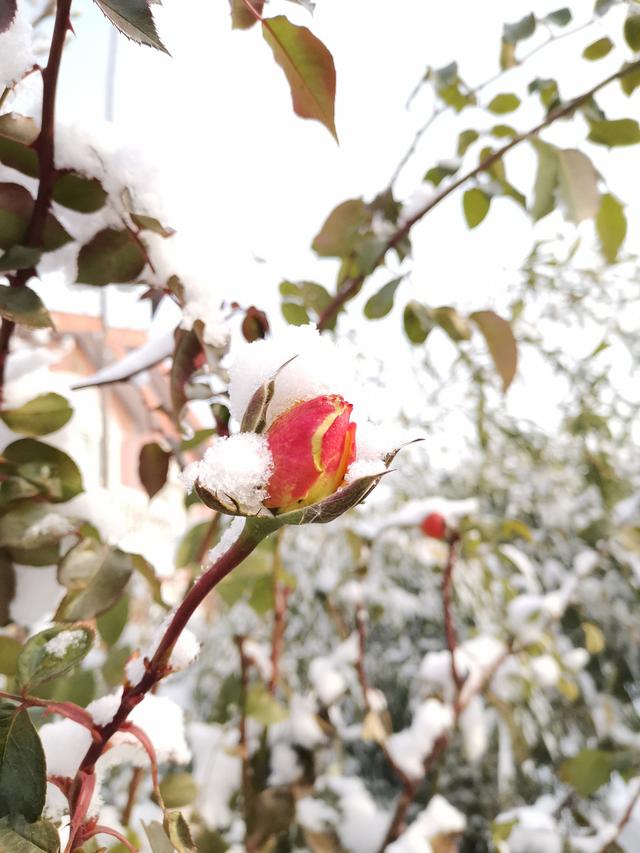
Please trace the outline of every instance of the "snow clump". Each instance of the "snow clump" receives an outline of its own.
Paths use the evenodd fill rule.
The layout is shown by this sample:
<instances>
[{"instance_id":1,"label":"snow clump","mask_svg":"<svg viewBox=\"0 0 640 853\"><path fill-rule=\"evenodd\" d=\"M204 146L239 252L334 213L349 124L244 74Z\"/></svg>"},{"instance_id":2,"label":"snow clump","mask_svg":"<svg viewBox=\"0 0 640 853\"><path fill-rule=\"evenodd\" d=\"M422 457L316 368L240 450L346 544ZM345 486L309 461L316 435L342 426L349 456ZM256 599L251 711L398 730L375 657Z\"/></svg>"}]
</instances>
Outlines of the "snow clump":
<instances>
[{"instance_id":1,"label":"snow clump","mask_svg":"<svg viewBox=\"0 0 640 853\"><path fill-rule=\"evenodd\" d=\"M85 632L81 630L69 630L61 632L47 642L44 647L44 651L48 654L56 658L63 658L70 649L79 645L85 640Z\"/></svg>"}]
</instances>

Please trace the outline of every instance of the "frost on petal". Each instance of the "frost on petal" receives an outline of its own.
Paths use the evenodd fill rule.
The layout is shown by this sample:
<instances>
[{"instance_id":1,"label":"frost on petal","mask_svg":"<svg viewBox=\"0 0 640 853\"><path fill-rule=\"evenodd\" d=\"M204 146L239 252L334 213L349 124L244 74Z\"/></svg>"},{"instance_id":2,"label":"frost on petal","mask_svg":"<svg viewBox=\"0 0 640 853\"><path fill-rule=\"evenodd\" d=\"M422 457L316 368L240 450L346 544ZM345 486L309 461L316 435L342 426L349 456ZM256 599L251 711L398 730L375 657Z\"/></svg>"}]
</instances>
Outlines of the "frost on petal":
<instances>
[{"instance_id":1,"label":"frost on petal","mask_svg":"<svg viewBox=\"0 0 640 853\"><path fill-rule=\"evenodd\" d=\"M7 87L17 80L37 62L33 49L33 29L24 13L23 9L19 4L18 9L12 24L4 33L0 34L0 88Z\"/></svg>"},{"instance_id":2,"label":"frost on petal","mask_svg":"<svg viewBox=\"0 0 640 853\"><path fill-rule=\"evenodd\" d=\"M268 407L267 425L294 404L326 394L337 394L353 404L357 391L349 366L352 359L343 352L338 345L309 325L295 327L291 326L273 338L255 341L240 348L230 369L230 407L232 416L240 423L251 398L256 390L288 362L278 375L273 398Z\"/></svg>"},{"instance_id":3,"label":"frost on petal","mask_svg":"<svg viewBox=\"0 0 640 853\"><path fill-rule=\"evenodd\" d=\"M197 480L201 487L215 495L225 504L231 503L236 504L246 513L258 512L267 494L267 485L272 469L272 459L266 439L262 436L252 433L242 433L226 438L219 438L206 451L203 459L187 466L181 477L184 484L191 488Z\"/></svg>"}]
</instances>

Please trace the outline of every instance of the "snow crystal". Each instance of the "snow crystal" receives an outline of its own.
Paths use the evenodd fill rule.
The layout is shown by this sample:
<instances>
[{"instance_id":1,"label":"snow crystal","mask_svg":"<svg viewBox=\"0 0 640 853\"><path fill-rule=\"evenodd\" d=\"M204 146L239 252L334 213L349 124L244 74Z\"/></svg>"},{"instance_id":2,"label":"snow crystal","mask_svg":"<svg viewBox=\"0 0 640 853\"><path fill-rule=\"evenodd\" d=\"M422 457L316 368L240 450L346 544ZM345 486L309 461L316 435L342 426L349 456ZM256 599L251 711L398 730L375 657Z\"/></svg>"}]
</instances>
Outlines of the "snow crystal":
<instances>
[{"instance_id":1,"label":"snow crystal","mask_svg":"<svg viewBox=\"0 0 640 853\"><path fill-rule=\"evenodd\" d=\"M26 548L36 546L43 537L54 536L61 538L74 531L74 526L68 518L56 512L51 512L29 526L24 532L21 547Z\"/></svg>"},{"instance_id":2,"label":"snow crystal","mask_svg":"<svg viewBox=\"0 0 640 853\"><path fill-rule=\"evenodd\" d=\"M360 460L356 459L348 468L345 477L345 484L348 484L360 478L382 475L387 470L385 464L380 460Z\"/></svg>"},{"instance_id":3,"label":"snow crystal","mask_svg":"<svg viewBox=\"0 0 640 853\"><path fill-rule=\"evenodd\" d=\"M43 724L38 731L45 753L48 774L69 777L73 778L81 761L91 744L91 734L85 727L67 718L53 722Z\"/></svg>"},{"instance_id":4,"label":"snow crystal","mask_svg":"<svg viewBox=\"0 0 640 853\"><path fill-rule=\"evenodd\" d=\"M32 40L33 34L33 29L26 17L21 6L19 6L12 24L4 33L0 34L0 88L8 87L19 78L36 63Z\"/></svg>"},{"instance_id":5,"label":"snow crystal","mask_svg":"<svg viewBox=\"0 0 640 853\"><path fill-rule=\"evenodd\" d=\"M134 708L129 717L130 721L144 731L153 745L159 762L168 761L185 764L191 760L191 752L185 739L184 712L176 703L166 697L147 694L141 702ZM148 756L137 739L129 732L117 732L111 739L112 748L107 751L101 760L104 766L114 766L126 759L141 767L148 763ZM93 703L87 707L91 713Z\"/></svg>"},{"instance_id":6,"label":"snow crystal","mask_svg":"<svg viewBox=\"0 0 640 853\"><path fill-rule=\"evenodd\" d=\"M144 676L145 672L144 658L139 652L128 661L125 667L125 671L126 677L129 683L134 686L138 684Z\"/></svg>"},{"instance_id":7,"label":"snow crystal","mask_svg":"<svg viewBox=\"0 0 640 853\"><path fill-rule=\"evenodd\" d=\"M271 786L290 784L299 780L302 774L302 770L298 761L297 754L293 748L287 743L283 742L276 742L272 747L270 759L270 774L268 778L268 785Z\"/></svg>"},{"instance_id":8,"label":"snow crystal","mask_svg":"<svg viewBox=\"0 0 640 853\"><path fill-rule=\"evenodd\" d=\"M178 639L170 655L169 664L173 670L178 671L185 669L195 661L198 656L200 649L200 644L196 637L190 630L185 628L180 634Z\"/></svg>"},{"instance_id":9,"label":"snow crystal","mask_svg":"<svg viewBox=\"0 0 640 853\"><path fill-rule=\"evenodd\" d=\"M430 800L427 807L416 818L399 839L387 847L388 853L431 853L432 847L428 842L436 837L462 833L466 827L466 820L465 816L440 795L436 794Z\"/></svg>"},{"instance_id":10,"label":"snow crystal","mask_svg":"<svg viewBox=\"0 0 640 853\"><path fill-rule=\"evenodd\" d=\"M68 650L82 643L85 639L86 635L84 631L78 630L67 630L61 632L48 641L44 647L44 651L56 658L63 658L66 654Z\"/></svg>"},{"instance_id":11,"label":"snow crystal","mask_svg":"<svg viewBox=\"0 0 640 853\"><path fill-rule=\"evenodd\" d=\"M245 523L243 517L235 517L227 528L216 545L207 553L207 567L212 566L236 541L240 535Z\"/></svg>"},{"instance_id":12,"label":"snow crystal","mask_svg":"<svg viewBox=\"0 0 640 853\"><path fill-rule=\"evenodd\" d=\"M346 690L347 684L345 678L336 668L330 658L324 657L318 657L311 661L309 669L309 677L318 696L323 705L328 706L332 704L338 700Z\"/></svg>"},{"instance_id":13,"label":"snow crystal","mask_svg":"<svg viewBox=\"0 0 640 853\"><path fill-rule=\"evenodd\" d=\"M424 772L423 763L431 751L437 739L447 731L453 724L453 710L436 699L429 699L420 705L413 719L410 727L390 736L387 742L387 747L394 760L403 770L408 775L414 778L421 778Z\"/></svg>"},{"instance_id":14,"label":"snow crystal","mask_svg":"<svg viewBox=\"0 0 640 853\"><path fill-rule=\"evenodd\" d=\"M180 477L189 490L197 480L202 487L219 496L223 502L230 500L236 503L247 513L258 512L261 507L261 503L267 496L267 485L272 469L272 457L265 437L254 433L242 433L226 438L218 438L206 451L203 459L188 465Z\"/></svg>"},{"instance_id":15,"label":"snow crystal","mask_svg":"<svg viewBox=\"0 0 640 853\"><path fill-rule=\"evenodd\" d=\"M113 693L105 696L93 701L87 706L87 710L91 715L95 723L100 726L104 726L111 722L120 705L122 693L121 689Z\"/></svg>"},{"instance_id":16,"label":"snow crystal","mask_svg":"<svg viewBox=\"0 0 640 853\"><path fill-rule=\"evenodd\" d=\"M341 776L326 778L325 783L340 799L341 820L337 828L342 847L355 853L369 853L380 848L391 818L372 798L360 778ZM317 787L322 780L318 780Z\"/></svg>"},{"instance_id":17,"label":"snow crystal","mask_svg":"<svg viewBox=\"0 0 640 853\"><path fill-rule=\"evenodd\" d=\"M352 404L358 391L347 367L351 360L329 337L323 336L311 325L289 327L272 338L255 341L242 347L237 354L230 369L230 407L232 416L240 423L254 392L282 368L275 383L275 392L269 406L267 420L270 424L276 417L295 404L325 394L339 394Z\"/></svg>"}]
</instances>

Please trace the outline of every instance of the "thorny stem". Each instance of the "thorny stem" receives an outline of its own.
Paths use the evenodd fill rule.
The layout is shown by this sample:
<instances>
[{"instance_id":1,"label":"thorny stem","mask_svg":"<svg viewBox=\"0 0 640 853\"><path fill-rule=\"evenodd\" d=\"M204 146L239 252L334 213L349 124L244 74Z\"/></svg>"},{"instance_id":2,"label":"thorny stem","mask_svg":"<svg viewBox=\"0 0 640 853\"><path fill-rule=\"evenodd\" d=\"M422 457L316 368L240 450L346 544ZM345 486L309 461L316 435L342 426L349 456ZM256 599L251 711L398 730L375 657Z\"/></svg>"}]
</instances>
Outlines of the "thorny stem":
<instances>
[{"instance_id":1,"label":"thorny stem","mask_svg":"<svg viewBox=\"0 0 640 853\"><path fill-rule=\"evenodd\" d=\"M520 67L532 57L550 45L572 36L595 24L595 18L592 18L576 28L557 34L551 34L547 39L525 54L513 65L502 69L471 89L466 90L466 95L475 96L492 84L498 81L510 72ZM392 187L404 167L415 152L418 144L426 132L437 119L450 108L446 103L439 107L435 108L425 122L416 132L411 144L397 165L389 181L388 187ZM407 109L426 81L427 77L423 76L411 93L404 107Z\"/></svg>"},{"instance_id":2,"label":"thorny stem","mask_svg":"<svg viewBox=\"0 0 640 853\"><path fill-rule=\"evenodd\" d=\"M557 120L571 114L600 90L612 82L640 69L640 59L615 72L582 94L550 112L544 120L529 130L516 135L506 144L481 161L477 166L451 183L430 199L414 214L403 222L386 241L374 262L374 268L382 263L388 251L400 244L408 235L414 225L456 190L478 175L486 171L495 163L502 159L504 155L521 143L534 136ZM319 316L317 326L320 331L326 330L347 301L357 294L366 277L363 273L346 279L342 287Z\"/></svg>"},{"instance_id":3,"label":"thorny stem","mask_svg":"<svg viewBox=\"0 0 640 853\"><path fill-rule=\"evenodd\" d=\"M449 535L448 546L448 554L443 575L442 588L442 594L445 634L447 645L450 655L450 663L452 679L456 689L456 706L458 702L464 681L458 670L456 660L456 652L458 643L456 630L453 619L452 606L452 592L453 574L460 537L458 531L454 531Z\"/></svg>"},{"instance_id":4,"label":"thorny stem","mask_svg":"<svg viewBox=\"0 0 640 853\"><path fill-rule=\"evenodd\" d=\"M169 663L171 652L182 631L201 602L229 572L243 561L256 547L268 532L247 520L239 537L231 546L198 580L191 588L175 612L151 660L145 660L145 673L137 685L127 684L124 689L119 707L110 722L97 728L97 738L84 756L79 768L77 778L81 790L84 780L93 780L95 764L103 753L111 737L118 731L126 727L126 720L131 712L157 683L171 671ZM78 796L79 807L72 808L72 829L65 853L69 853L76 847L76 837L85 820L89 799Z\"/></svg>"},{"instance_id":5,"label":"thorny stem","mask_svg":"<svg viewBox=\"0 0 640 853\"><path fill-rule=\"evenodd\" d=\"M38 191L23 244L29 247L39 247L42 243L47 214L51 203L56 174L54 158L54 130L56 93L63 47L67 31L71 29L70 18L71 0L58 0L51 44L47 65L42 71L43 85L43 94L41 120L41 129L34 146L38 154L39 166L39 180ZM11 338L15 328L15 322L3 318L0 330L0 407L3 401L5 371ZM32 267L17 272L8 278L11 287L22 287L35 271Z\"/></svg>"}]
</instances>

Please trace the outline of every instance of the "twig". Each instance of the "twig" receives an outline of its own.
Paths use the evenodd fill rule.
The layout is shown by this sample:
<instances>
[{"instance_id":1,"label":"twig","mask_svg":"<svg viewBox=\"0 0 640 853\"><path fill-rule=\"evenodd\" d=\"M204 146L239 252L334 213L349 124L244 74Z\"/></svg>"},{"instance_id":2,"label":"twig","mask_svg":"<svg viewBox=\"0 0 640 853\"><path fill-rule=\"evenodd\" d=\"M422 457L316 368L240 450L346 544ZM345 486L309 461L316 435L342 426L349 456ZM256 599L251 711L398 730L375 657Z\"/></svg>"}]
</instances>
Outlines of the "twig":
<instances>
[{"instance_id":1,"label":"twig","mask_svg":"<svg viewBox=\"0 0 640 853\"><path fill-rule=\"evenodd\" d=\"M144 768L140 767L135 767L129 784L127 800L123 809L121 816L121 824L125 827L129 826L133 809L135 805L138 790L144 775Z\"/></svg>"},{"instance_id":2,"label":"twig","mask_svg":"<svg viewBox=\"0 0 640 853\"><path fill-rule=\"evenodd\" d=\"M450 655L450 663L452 679L456 689L456 698L455 703L457 706L464 681L458 670L456 660L456 652L458 644L457 636L452 614L452 590L453 574L460 537L458 531L453 531L449 538L447 559L443 575L442 588L442 594L445 634L447 645Z\"/></svg>"},{"instance_id":3,"label":"twig","mask_svg":"<svg viewBox=\"0 0 640 853\"><path fill-rule=\"evenodd\" d=\"M276 692L280 677L280 662L284 646L284 639L288 601L291 591L290 587L282 581L282 566L279 547L281 536L281 531L277 533L276 547L274 558L273 585L274 607L274 618L272 634L271 655L271 675L269 681L269 690L272 695Z\"/></svg>"},{"instance_id":4,"label":"twig","mask_svg":"<svg viewBox=\"0 0 640 853\"><path fill-rule=\"evenodd\" d=\"M623 814L616 825L615 835L602 847L599 853L613 853L615 843L630 820L634 810L640 799L640 781L638 781L637 790L631 798Z\"/></svg>"},{"instance_id":5,"label":"twig","mask_svg":"<svg viewBox=\"0 0 640 853\"><path fill-rule=\"evenodd\" d=\"M242 766L242 786L244 817L247 837L249 836L252 828L253 799L252 794L252 774L249 759L249 751L247 733L247 707L249 684L249 675L250 661L244 649L245 636L236 636L234 639L237 647L240 659L241 682L240 701L239 744Z\"/></svg>"},{"instance_id":6,"label":"twig","mask_svg":"<svg viewBox=\"0 0 640 853\"><path fill-rule=\"evenodd\" d=\"M592 18L574 29L557 34L551 34L547 39L524 55L514 65L502 69L486 79L471 89L466 90L466 95L475 96L492 84L497 82L509 73L517 68L521 68L524 63L551 44L574 35L593 25L596 19ZM449 109L449 105L443 103L441 106L434 108L430 116L416 132L411 144L397 165L389 181L388 187L392 187L405 165L414 154L419 143L426 132L435 121ZM407 109L428 78L424 76L415 87L406 102L405 108Z\"/></svg>"},{"instance_id":7,"label":"twig","mask_svg":"<svg viewBox=\"0 0 640 853\"><path fill-rule=\"evenodd\" d=\"M451 183L425 203L417 212L403 222L387 240L374 262L373 269L383 263L386 253L405 239L414 225L452 193L473 178L486 171L512 149L524 141L534 136L557 120L570 114L610 83L640 69L640 59L615 72L585 92L549 113L544 120L529 130L516 135L506 144L481 161L476 167ZM329 303L318 319L317 327L321 332L327 328L347 301L358 292L366 277L363 273L346 280L342 287Z\"/></svg>"},{"instance_id":8,"label":"twig","mask_svg":"<svg viewBox=\"0 0 640 853\"><path fill-rule=\"evenodd\" d=\"M70 18L71 0L58 0L54 26L47 66L42 70L43 84L43 95L41 119L41 129L34 146L38 154L39 166L39 181L38 190L24 240L24 245L37 248L42 243L47 214L51 203L56 175L54 156L54 133L56 93L63 47L67 31L71 29ZM6 363L9 351L10 341L15 328L15 322L3 318L0 330L0 407L3 401ZM34 268L21 270L8 278L11 287L23 287L27 281L36 272Z\"/></svg>"}]
</instances>

